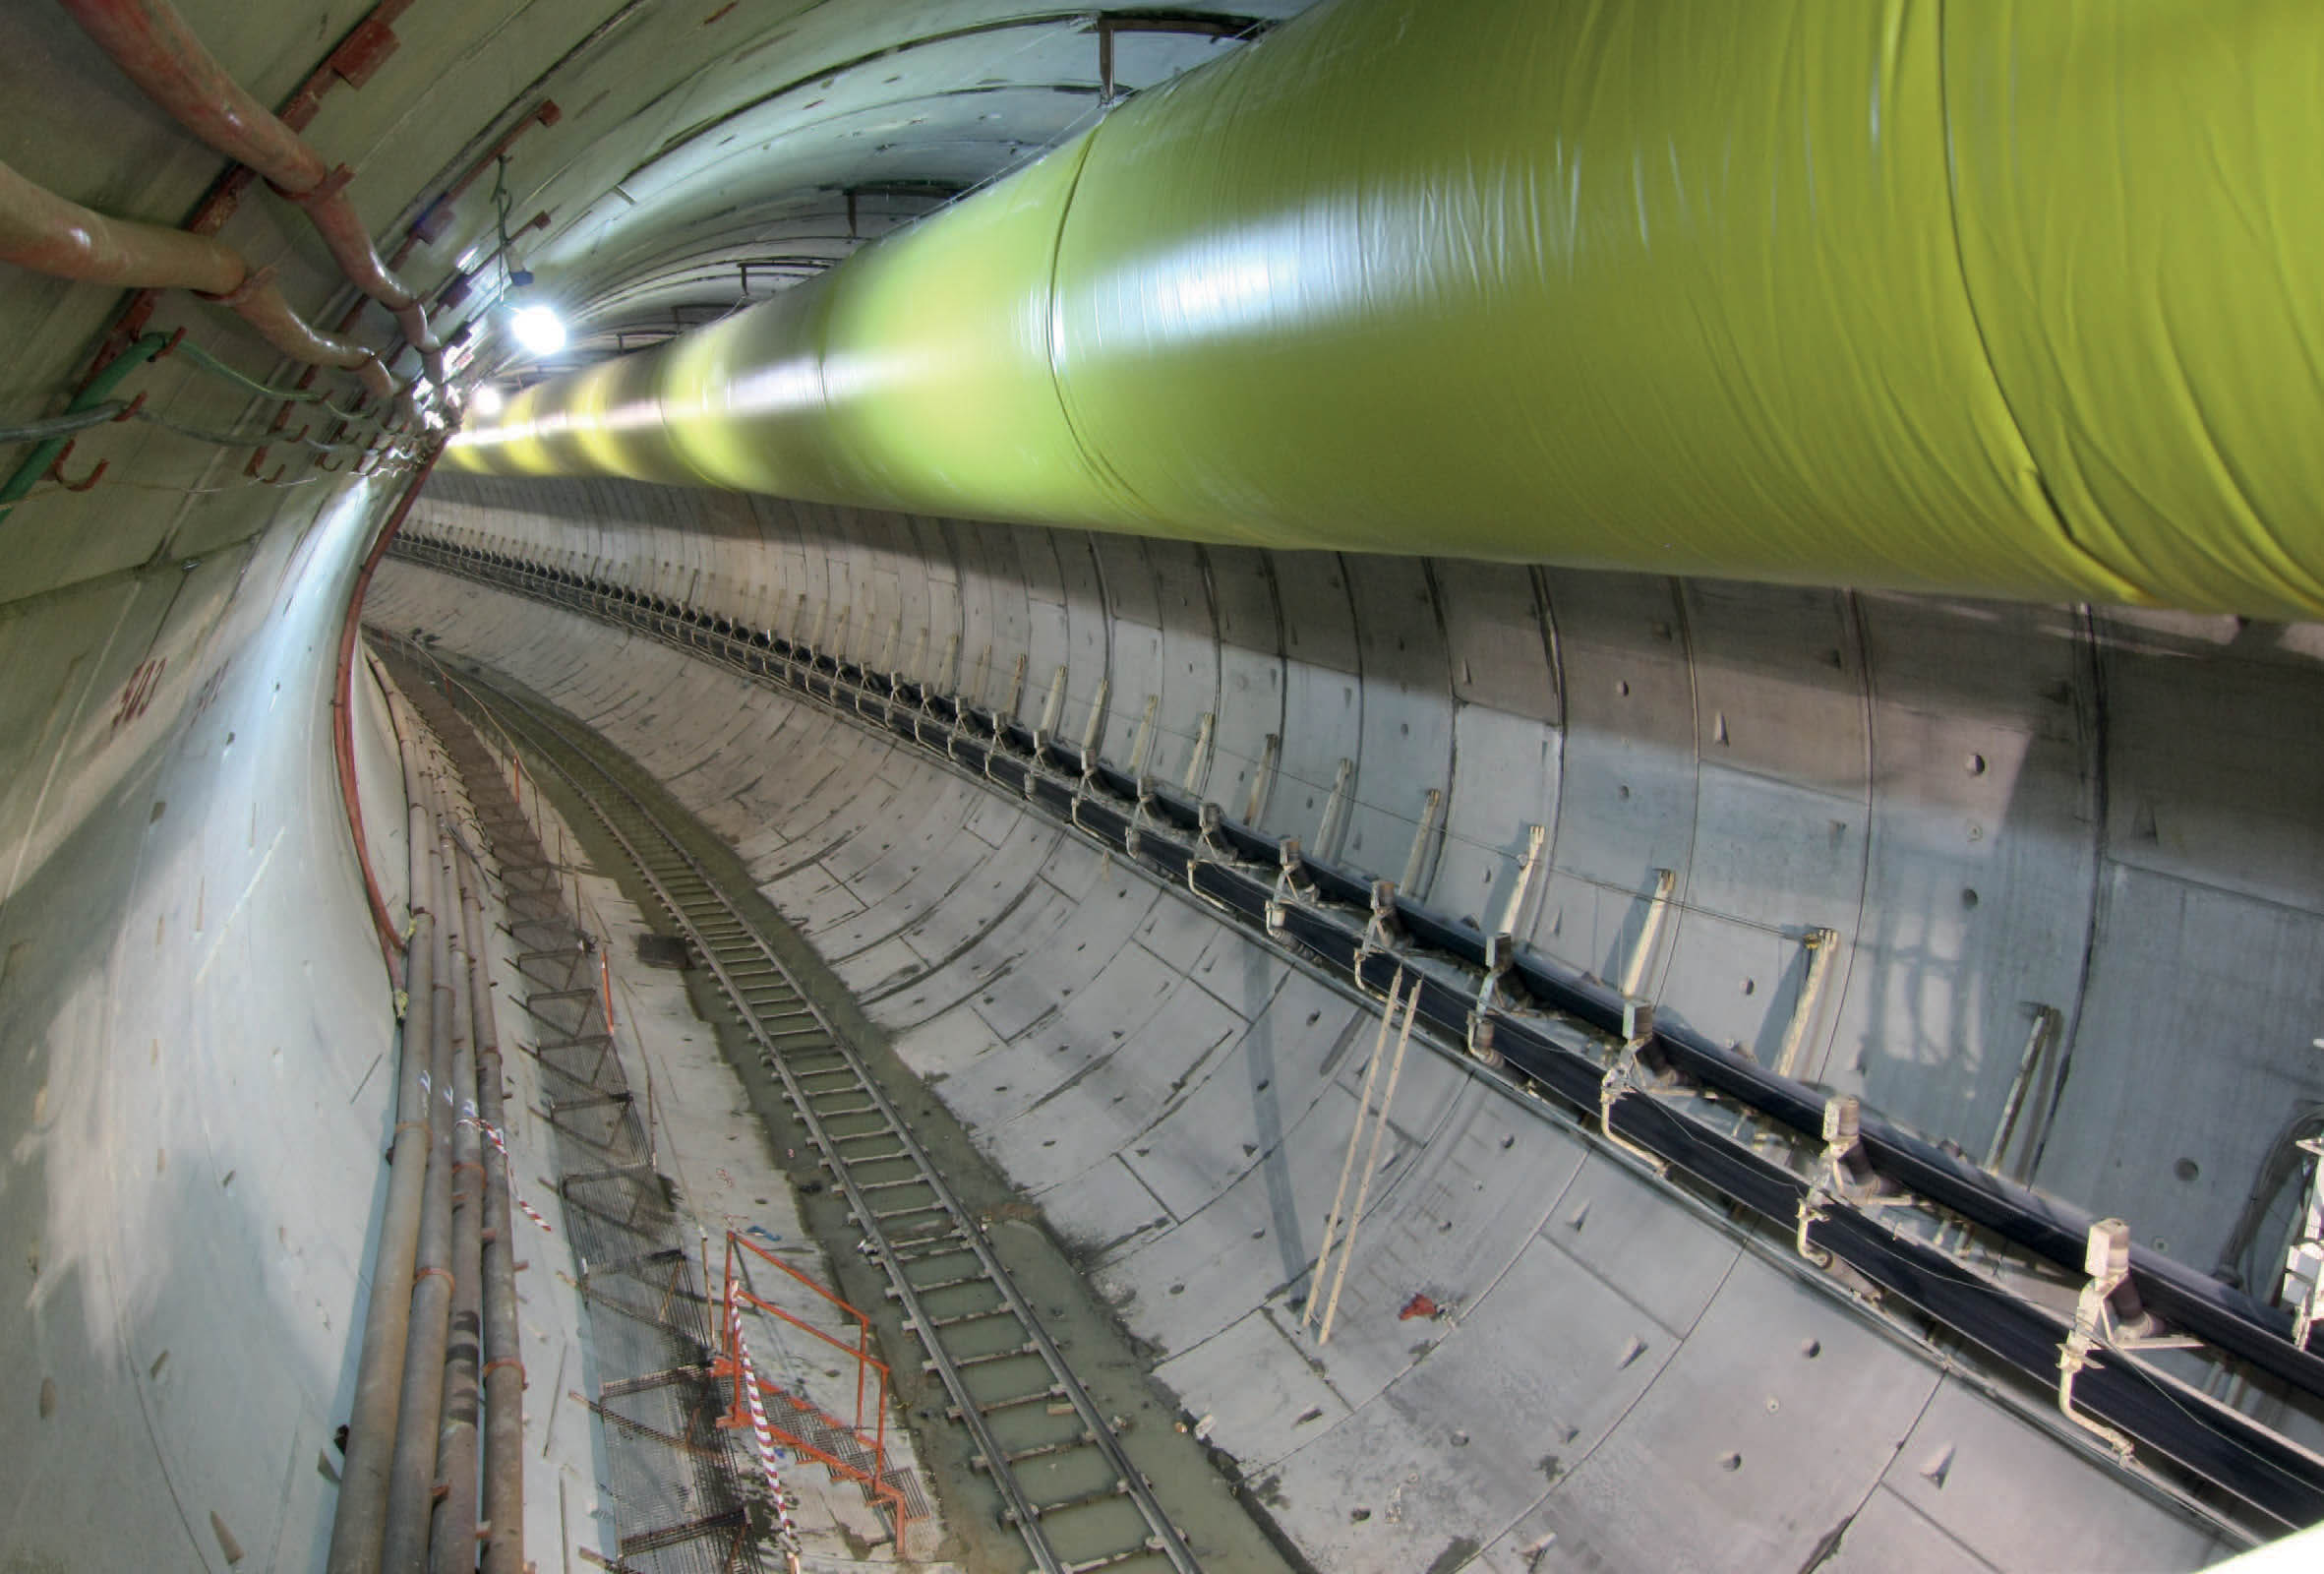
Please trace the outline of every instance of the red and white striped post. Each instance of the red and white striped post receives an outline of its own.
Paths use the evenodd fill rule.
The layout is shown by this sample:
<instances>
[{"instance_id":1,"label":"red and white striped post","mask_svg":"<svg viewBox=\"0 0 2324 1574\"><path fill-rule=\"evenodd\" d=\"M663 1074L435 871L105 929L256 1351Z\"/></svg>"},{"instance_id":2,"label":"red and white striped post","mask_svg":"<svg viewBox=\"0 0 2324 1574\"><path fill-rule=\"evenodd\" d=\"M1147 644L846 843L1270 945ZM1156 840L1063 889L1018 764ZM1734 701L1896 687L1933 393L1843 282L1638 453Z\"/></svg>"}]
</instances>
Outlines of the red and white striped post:
<instances>
[{"instance_id":1,"label":"red and white striped post","mask_svg":"<svg viewBox=\"0 0 2324 1574\"><path fill-rule=\"evenodd\" d=\"M772 1432L768 1423L731 1281L729 1282L726 1312L736 1355L737 1377L745 1398L769 1497L780 1529L780 1541L790 1574L800 1574L801 1544L788 1497L779 1475Z\"/></svg>"}]
</instances>

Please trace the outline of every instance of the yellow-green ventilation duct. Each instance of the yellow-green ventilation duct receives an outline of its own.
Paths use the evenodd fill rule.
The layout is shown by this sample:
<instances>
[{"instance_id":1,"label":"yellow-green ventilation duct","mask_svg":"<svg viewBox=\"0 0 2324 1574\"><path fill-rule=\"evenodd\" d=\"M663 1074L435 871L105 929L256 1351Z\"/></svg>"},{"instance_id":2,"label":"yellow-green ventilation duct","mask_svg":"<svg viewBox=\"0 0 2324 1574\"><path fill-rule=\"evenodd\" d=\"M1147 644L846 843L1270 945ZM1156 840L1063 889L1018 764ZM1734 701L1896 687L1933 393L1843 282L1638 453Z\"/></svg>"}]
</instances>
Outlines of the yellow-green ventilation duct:
<instances>
[{"instance_id":1,"label":"yellow-green ventilation duct","mask_svg":"<svg viewBox=\"0 0 2324 1574\"><path fill-rule=\"evenodd\" d=\"M1460 555L1687 574L2310 616L2324 615L2324 7L2307 0L1335 0L1218 64L1136 99L1038 164L764 305L655 350L534 389L452 451L456 466L501 474L610 473L895 509L1276 545Z\"/></svg>"}]
</instances>

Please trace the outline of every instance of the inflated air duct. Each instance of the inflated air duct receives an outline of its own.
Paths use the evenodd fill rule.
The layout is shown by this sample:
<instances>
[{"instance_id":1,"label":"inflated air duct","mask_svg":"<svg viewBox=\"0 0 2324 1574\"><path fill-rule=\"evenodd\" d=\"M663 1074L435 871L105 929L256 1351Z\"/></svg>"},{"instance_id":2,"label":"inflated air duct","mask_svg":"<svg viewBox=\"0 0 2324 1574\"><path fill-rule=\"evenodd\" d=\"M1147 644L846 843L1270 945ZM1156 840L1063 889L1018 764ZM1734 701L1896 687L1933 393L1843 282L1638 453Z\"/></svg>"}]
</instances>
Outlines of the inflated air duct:
<instances>
[{"instance_id":1,"label":"inflated air duct","mask_svg":"<svg viewBox=\"0 0 2324 1574\"><path fill-rule=\"evenodd\" d=\"M1544 4L1542 0L1330 0L1254 45L1134 101L1037 164L763 305L654 350L533 389L447 455L459 467L506 474L609 473L886 508L1284 546L1445 554L1683 574L2318 617L2324 603L2324 303L2309 267L2324 251L2315 152L2324 143L2324 7L2268 0L2105 0Z\"/></svg>"}]
</instances>

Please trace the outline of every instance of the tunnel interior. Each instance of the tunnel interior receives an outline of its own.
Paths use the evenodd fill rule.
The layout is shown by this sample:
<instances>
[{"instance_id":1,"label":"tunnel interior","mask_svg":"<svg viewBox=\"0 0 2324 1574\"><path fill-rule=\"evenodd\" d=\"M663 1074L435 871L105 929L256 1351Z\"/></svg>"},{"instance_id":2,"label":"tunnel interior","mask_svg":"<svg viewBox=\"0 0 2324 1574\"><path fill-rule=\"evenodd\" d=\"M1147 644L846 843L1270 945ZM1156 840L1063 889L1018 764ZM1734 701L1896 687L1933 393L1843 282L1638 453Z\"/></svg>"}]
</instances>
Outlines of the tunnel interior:
<instances>
[{"instance_id":1,"label":"tunnel interior","mask_svg":"<svg viewBox=\"0 0 2324 1574\"><path fill-rule=\"evenodd\" d=\"M657 1542L731 1507L729 1565L1081 1567L979 1507L1012 1471L962 1469L924 1309L880 1332L929 1527L761 1493L746 1417L685 1444L725 1474L655 1522L625 1474L644 1360L613 1333L545 1044L632 1039L585 1097L644 1116L633 1182L714 1320L713 1169L812 1276L900 1305L841 1160L804 1161L812 1105L668 879L700 880L897 1103L1093 1371L1121 1499L1162 1496L1122 1566L1338 1570L2200 1568L2324 1519L2319 966L2324 960L2324 569L2308 170L2324 21L2285 6L1734 8L1359 0L1034 9L1006 0L68 2L0 14L0 1103L9 1429L0 1567L382 1568L395 1547L349 1550L380 1300L441 1293L391 1256L418 1038L456 965L520 1097L459 1140L543 1216L474 1249L517 1260L523 1524L463 1524L433 1567L694 1567L712 1541ZM529 867L594 927L565 988L524 990ZM670 877L593 812L573 748L599 751L688 872ZM557 349L518 341L524 306L563 321Z\"/></svg>"}]
</instances>

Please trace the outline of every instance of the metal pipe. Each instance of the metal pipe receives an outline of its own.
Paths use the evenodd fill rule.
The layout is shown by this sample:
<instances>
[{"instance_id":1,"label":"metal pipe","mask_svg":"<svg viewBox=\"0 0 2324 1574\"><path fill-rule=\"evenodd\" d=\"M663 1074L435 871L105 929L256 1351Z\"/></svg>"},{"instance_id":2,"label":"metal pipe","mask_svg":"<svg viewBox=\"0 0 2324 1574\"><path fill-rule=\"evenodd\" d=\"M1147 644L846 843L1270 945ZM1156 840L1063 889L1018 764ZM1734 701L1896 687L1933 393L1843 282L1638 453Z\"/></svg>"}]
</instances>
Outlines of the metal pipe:
<instances>
[{"instance_id":1,"label":"metal pipe","mask_svg":"<svg viewBox=\"0 0 2324 1574\"><path fill-rule=\"evenodd\" d=\"M416 757L416 738L403 717L401 697L388 688L389 715L397 737L407 808L412 932L407 950L410 993L401 1030L396 1110L387 1196L366 1312L341 1483L326 1568L329 1574L376 1574L380 1570L392 1456L396 1445L416 1257L430 1151L428 1067L437 1031L435 960L440 898L427 805Z\"/></svg>"},{"instance_id":2,"label":"metal pipe","mask_svg":"<svg viewBox=\"0 0 2324 1574\"><path fill-rule=\"evenodd\" d=\"M438 1492L430 1539L428 1566L432 1574L474 1574L477 1558L479 1364L481 1337L483 1168L477 1127L475 1003L485 931L463 849L453 855L461 922L454 962L456 998L465 1010L455 1038L451 1079L446 1092L456 1104L452 1140L450 1263L453 1276L448 1344L443 1372L435 1482Z\"/></svg>"},{"instance_id":3,"label":"metal pipe","mask_svg":"<svg viewBox=\"0 0 2324 1574\"><path fill-rule=\"evenodd\" d=\"M333 169L289 126L250 95L214 58L168 0L59 0L78 24L154 102L209 147L256 171L305 211L345 275L361 292L393 312L412 345L427 360L431 377L444 380L442 356L416 293L395 276L381 257L343 190L352 173L344 165Z\"/></svg>"},{"instance_id":4,"label":"metal pipe","mask_svg":"<svg viewBox=\"0 0 2324 1574\"><path fill-rule=\"evenodd\" d=\"M59 0L65 10L152 100L198 139L289 191L306 191L321 183L329 172L321 157L269 110L259 103L218 64L167 0Z\"/></svg>"},{"instance_id":5,"label":"metal pipe","mask_svg":"<svg viewBox=\"0 0 2324 1574\"><path fill-rule=\"evenodd\" d=\"M440 455L440 448L426 455L378 532L354 579L340 631L332 702L334 763L367 897L392 987L402 989L405 980L400 941L371 860L356 774L352 723L352 677L363 604L378 565L401 528ZM407 905L416 907L421 896L415 884L409 892Z\"/></svg>"},{"instance_id":6,"label":"metal pipe","mask_svg":"<svg viewBox=\"0 0 2324 1574\"><path fill-rule=\"evenodd\" d=\"M482 1271L485 1420L483 1454L484 1574L523 1574L523 1436L522 1396L525 1380L518 1338L514 1254L507 1161L504 1156L485 1165ZM489 933L474 889L466 893L465 917L479 940L472 957L471 1009L479 1117L494 1130L503 1130L502 1061L482 937Z\"/></svg>"},{"instance_id":7,"label":"metal pipe","mask_svg":"<svg viewBox=\"0 0 2324 1574\"><path fill-rule=\"evenodd\" d=\"M276 111L282 122L299 131L313 121L324 97L337 87L358 87L395 45L390 25L407 8L410 0L382 0L349 30ZM199 234L216 234L238 207L256 172L237 162L221 172L182 227ZM92 374L146 328L157 299L156 290L136 291L108 332L92 368Z\"/></svg>"},{"instance_id":8,"label":"metal pipe","mask_svg":"<svg viewBox=\"0 0 2324 1574\"><path fill-rule=\"evenodd\" d=\"M0 163L0 262L74 280L131 286L186 288L212 303L232 309L282 354L296 360L353 370L375 394L392 398L396 386L373 353L358 344L321 333L300 317L280 294L269 270L252 270L239 252L220 240L173 228L103 215L49 192Z\"/></svg>"},{"instance_id":9,"label":"metal pipe","mask_svg":"<svg viewBox=\"0 0 2324 1574\"><path fill-rule=\"evenodd\" d=\"M452 1109L448 1101L455 1033L464 1040L468 1028L458 1018L462 983L450 964L451 913L447 901L447 923L438 925L433 948L435 1003L428 1085L429 1160L422 1205L401 1387L400 1414L390 1471L381 1566L388 1574L416 1574L426 1567L437 1460L444 1372L453 1286L451 1263ZM431 813L430 857L438 863L439 891L452 890L448 837L442 828L443 804L433 782L428 789Z\"/></svg>"},{"instance_id":10,"label":"metal pipe","mask_svg":"<svg viewBox=\"0 0 2324 1574\"><path fill-rule=\"evenodd\" d=\"M249 272L246 263L235 249L215 239L169 227L107 217L57 196L0 163L0 261L56 276L109 284L181 287L218 296L240 287Z\"/></svg>"},{"instance_id":11,"label":"metal pipe","mask_svg":"<svg viewBox=\"0 0 2324 1574\"><path fill-rule=\"evenodd\" d=\"M354 371L375 395L391 398L397 390L374 352L352 341L323 333L309 324L293 310L274 283L271 270L257 270L231 290L211 292L206 297L235 311L273 346L292 359Z\"/></svg>"}]
</instances>

